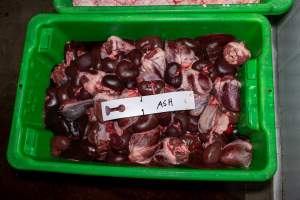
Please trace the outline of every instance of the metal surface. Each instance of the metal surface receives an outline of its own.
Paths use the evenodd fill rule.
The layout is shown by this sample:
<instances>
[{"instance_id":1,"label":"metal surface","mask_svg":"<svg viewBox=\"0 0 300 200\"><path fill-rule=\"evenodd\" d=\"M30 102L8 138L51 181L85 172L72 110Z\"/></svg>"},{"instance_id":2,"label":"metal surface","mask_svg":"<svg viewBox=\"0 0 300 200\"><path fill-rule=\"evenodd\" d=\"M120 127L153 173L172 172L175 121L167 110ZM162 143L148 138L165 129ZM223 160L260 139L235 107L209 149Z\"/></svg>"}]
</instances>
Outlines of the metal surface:
<instances>
[{"instance_id":1,"label":"metal surface","mask_svg":"<svg viewBox=\"0 0 300 200\"><path fill-rule=\"evenodd\" d=\"M275 120L277 141L276 140L277 146L277 156L278 168L276 173L273 178L272 182L273 198L275 200L281 200L282 198L282 165L281 160L282 156L281 150L282 150L281 146L280 127L279 112L278 97L279 93L278 88L279 88L278 81L278 67L277 58L278 54L277 50L278 46L277 41L277 27L273 26L272 32L273 38L273 66L275 67L274 74L275 84L274 82L275 94L275 100L276 116Z\"/></svg>"},{"instance_id":2,"label":"metal surface","mask_svg":"<svg viewBox=\"0 0 300 200\"><path fill-rule=\"evenodd\" d=\"M296 200L300 199L300 175L299 177L300 169L300 158L299 154L300 150L300 106L299 102L300 94L300 19L300 1L295 1L295 4L291 12L284 17L280 22L277 29L277 42L278 52L277 56L278 72L279 96L279 118L281 126L280 127L282 146L282 195L283 199L292 200Z\"/></svg>"}]
</instances>

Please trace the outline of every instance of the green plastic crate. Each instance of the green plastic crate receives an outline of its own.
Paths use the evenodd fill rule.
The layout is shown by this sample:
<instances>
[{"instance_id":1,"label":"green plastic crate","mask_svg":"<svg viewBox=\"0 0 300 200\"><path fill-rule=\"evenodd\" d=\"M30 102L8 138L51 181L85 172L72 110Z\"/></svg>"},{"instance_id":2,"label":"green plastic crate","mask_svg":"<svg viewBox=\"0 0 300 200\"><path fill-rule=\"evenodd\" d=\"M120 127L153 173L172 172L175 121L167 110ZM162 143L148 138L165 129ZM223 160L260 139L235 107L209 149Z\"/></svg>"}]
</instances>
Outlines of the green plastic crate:
<instances>
[{"instance_id":1,"label":"green plastic crate","mask_svg":"<svg viewBox=\"0 0 300 200\"><path fill-rule=\"evenodd\" d=\"M276 170L277 163L276 156L275 127L274 98L271 37L271 26L265 17L255 14L196 14L182 14L136 15L91 15L46 14L34 17L29 24L18 85L12 126L7 155L9 163L14 167L18 169L106 176L163 179L194 180L263 181L271 178ZM50 153L50 140L53 134L44 128L43 117L43 106L45 98L45 91L49 84L50 72L54 65L62 61L64 45L68 40L87 41L101 41L112 35L117 35L124 38L137 39L147 35L159 35L165 39L174 39L180 37L194 37L212 33L222 33L233 34L240 40L245 41L253 56L241 70L239 75L243 85L241 92L242 111L239 126L240 132L249 136L254 146L253 162L249 169L193 169L180 167L166 168L149 168L141 166L114 165L105 163L93 162L74 162L52 157Z\"/></svg>"},{"instance_id":2,"label":"green plastic crate","mask_svg":"<svg viewBox=\"0 0 300 200\"><path fill-rule=\"evenodd\" d=\"M74 14L85 13L167 13L165 12L174 13L258 13L266 15L277 15L281 14L285 12L290 8L293 3L293 0L261 0L262 2L258 4L254 4L226 5L208 5L205 7L201 5L174 6L135 6L111 7L113 6L105 7L72 7L72 0L54 0L54 6L58 13L64 13Z\"/></svg>"}]
</instances>

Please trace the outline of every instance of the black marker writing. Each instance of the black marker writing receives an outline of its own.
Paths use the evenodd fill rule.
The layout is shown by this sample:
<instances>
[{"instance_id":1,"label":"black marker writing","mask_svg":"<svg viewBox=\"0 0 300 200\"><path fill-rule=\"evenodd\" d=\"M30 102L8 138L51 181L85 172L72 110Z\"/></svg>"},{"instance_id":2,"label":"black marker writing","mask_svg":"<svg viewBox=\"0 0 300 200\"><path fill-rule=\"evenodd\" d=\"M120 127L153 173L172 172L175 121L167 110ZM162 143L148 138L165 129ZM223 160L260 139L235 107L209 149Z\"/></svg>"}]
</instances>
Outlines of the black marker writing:
<instances>
[{"instance_id":1,"label":"black marker writing","mask_svg":"<svg viewBox=\"0 0 300 200\"><path fill-rule=\"evenodd\" d=\"M169 100L168 98L168 104L169 106L173 106L173 102L171 97Z\"/></svg>"},{"instance_id":2,"label":"black marker writing","mask_svg":"<svg viewBox=\"0 0 300 200\"><path fill-rule=\"evenodd\" d=\"M163 108L167 106L173 106L173 102L171 97L170 99L166 100L163 100L159 102L156 109L158 110L159 108Z\"/></svg>"}]
</instances>

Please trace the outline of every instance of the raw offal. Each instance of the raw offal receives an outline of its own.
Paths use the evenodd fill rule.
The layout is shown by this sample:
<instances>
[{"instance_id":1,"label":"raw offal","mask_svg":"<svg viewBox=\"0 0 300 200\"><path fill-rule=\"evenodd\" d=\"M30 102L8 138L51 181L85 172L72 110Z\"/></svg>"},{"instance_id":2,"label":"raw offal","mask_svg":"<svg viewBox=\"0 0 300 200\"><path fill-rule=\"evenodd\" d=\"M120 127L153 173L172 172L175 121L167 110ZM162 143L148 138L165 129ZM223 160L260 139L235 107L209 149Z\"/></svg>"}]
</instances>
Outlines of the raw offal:
<instances>
[{"instance_id":1,"label":"raw offal","mask_svg":"<svg viewBox=\"0 0 300 200\"><path fill-rule=\"evenodd\" d=\"M259 0L73 0L73 6L140 6L161 5L197 5L216 4L249 4L258 3L261 1Z\"/></svg>"},{"instance_id":2,"label":"raw offal","mask_svg":"<svg viewBox=\"0 0 300 200\"><path fill-rule=\"evenodd\" d=\"M232 35L222 34L214 34L193 38L183 38L165 41L157 36L147 36L138 40L123 39L117 36L110 36L107 41L97 42L68 42L65 47L65 60L54 67L50 78L51 84L46 93L45 107L45 126L55 134L51 142L52 156L61 157L75 161L91 161L158 166L192 166L197 168L206 167L242 167L247 168L251 165L253 147L250 141L240 136L237 127L240 109L240 92L241 84L237 77L237 73L244 63L252 56L245 43L236 40ZM195 110L169 112L117 119L103 122L101 102L123 98L162 94L178 91L190 91L194 92ZM127 108L120 106L112 108L108 108L105 112L120 112Z\"/></svg>"}]
</instances>

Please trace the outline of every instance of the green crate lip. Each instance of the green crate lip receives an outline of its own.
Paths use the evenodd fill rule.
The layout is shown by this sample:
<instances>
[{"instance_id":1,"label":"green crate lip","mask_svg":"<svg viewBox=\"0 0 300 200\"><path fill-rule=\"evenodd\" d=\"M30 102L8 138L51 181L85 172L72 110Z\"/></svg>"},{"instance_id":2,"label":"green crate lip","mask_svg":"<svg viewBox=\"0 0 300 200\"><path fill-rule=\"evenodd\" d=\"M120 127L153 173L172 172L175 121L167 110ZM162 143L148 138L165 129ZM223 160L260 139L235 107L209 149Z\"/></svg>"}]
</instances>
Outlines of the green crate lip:
<instances>
[{"instance_id":1,"label":"green crate lip","mask_svg":"<svg viewBox=\"0 0 300 200\"><path fill-rule=\"evenodd\" d=\"M278 15L287 12L292 5L294 0L272 0L266 3L240 5L230 5L229 7L221 5L208 5L205 7L197 5L177 6L140 6L136 7L130 6L116 7L112 6L102 7L89 7L91 6L83 7L73 7L71 4L71 0L54 0L53 5L56 11L60 13L78 14L89 13L116 13L114 14L123 13L258 13L266 15Z\"/></svg>"},{"instance_id":2,"label":"green crate lip","mask_svg":"<svg viewBox=\"0 0 300 200\"><path fill-rule=\"evenodd\" d=\"M94 165L78 163L66 163L43 161L37 161L28 156L23 155L20 148L20 139L22 131L20 117L21 113L21 109L20 105L23 100L23 94L22 89L18 86L14 110L13 121L10 136L7 154L7 158L11 166L17 169L26 170L32 170L52 172L80 174L91 175L121 177L160 179L189 180L232 181L264 181L270 179L275 173L277 166L276 149L275 126L274 119L265 120L268 115L266 105L263 105L262 118L261 126L267 133L268 138L267 143L267 156L269 159L265 168L260 170L253 170L249 171L241 169L226 169L216 170L206 169L160 168L134 167L110 165ZM195 19L207 20L215 21L216 18L225 21L254 21L260 23L262 27L263 38L261 59L264 65L272 67L271 38L271 27L267 19L263 16L256 14L244 14L241 18L241 14L216 14L188 15L182 16L180 15L176 16L172 15L172 17L181 18L186 20ZM38 27L55 20L74 21L74 15L63 14L42 14L32 18L28 26L22 64L18 84L27 84L23 80L23 75L26 75L32 49L35 45ZM105 15L105 18L100 16L91 14L79 17L76 21L128 21L134 19L138 21L153 19L153 15L139 15L138 19L133 15L124 17L124 16ZM164 21L168 15L158 15L154 20L159 21ZM271 70L268 75L273 76Z\"/></svg>"}]
</instances>

